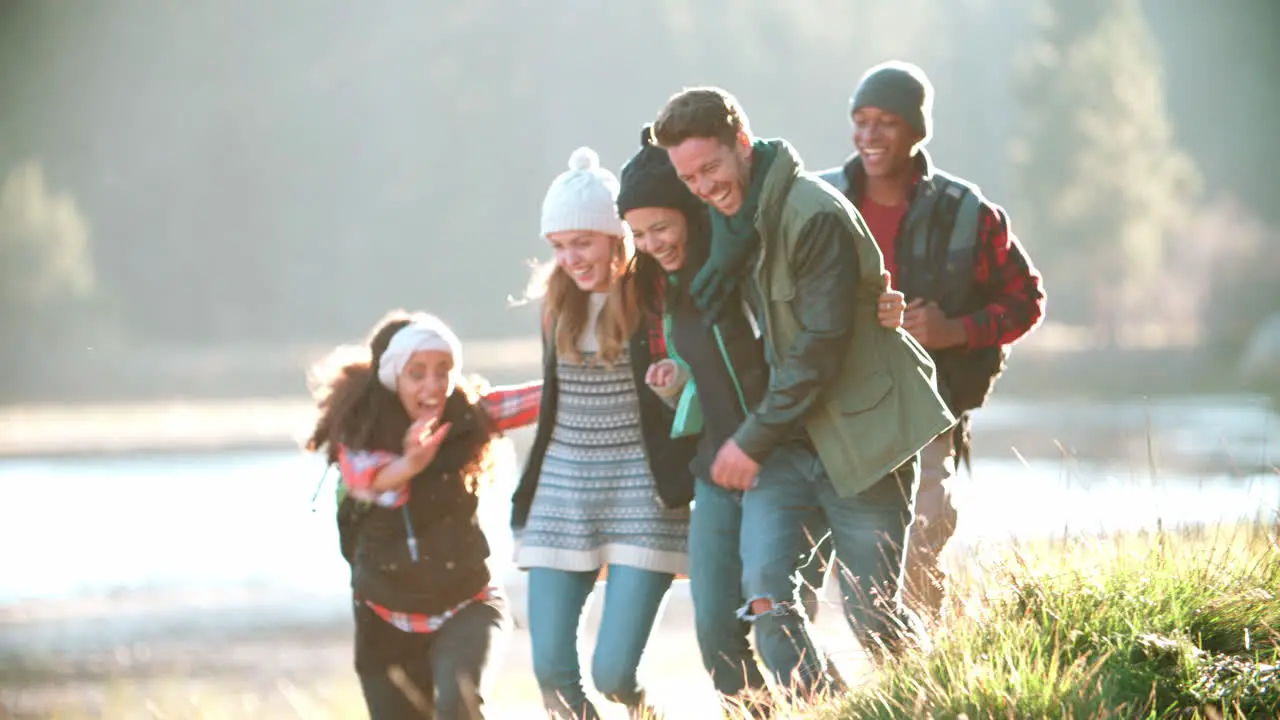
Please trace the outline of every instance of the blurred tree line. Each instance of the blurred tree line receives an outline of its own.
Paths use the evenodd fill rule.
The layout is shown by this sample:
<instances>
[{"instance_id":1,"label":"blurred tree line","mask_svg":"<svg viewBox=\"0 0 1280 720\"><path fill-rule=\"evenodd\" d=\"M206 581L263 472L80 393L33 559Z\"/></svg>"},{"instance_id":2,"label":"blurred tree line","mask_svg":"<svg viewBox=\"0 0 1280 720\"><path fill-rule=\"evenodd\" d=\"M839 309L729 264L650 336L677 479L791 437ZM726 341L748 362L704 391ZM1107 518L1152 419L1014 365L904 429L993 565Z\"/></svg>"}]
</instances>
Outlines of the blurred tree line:
<instances>
[{"instance_id":1,"label":"blurred tree line","mask_svg":"<svg viewBox=\"0 0 1280 720\"><path fill-rule=\"evenodd\" d=\"M19 2L0 4L0 339L4 364L36 373L52 354L88 348L221 347L238 344L329 343L358 337L387 307L426 307L447 316L465 338L531 334L535 316L507 303L525 287L528 259L547 255L536 226L542 192L576 145L591 144L614 170L635 150L639 126L680 86L705 83L724 85L742 98L758 133L790 138L813 169L837 163L850 151L846 99L864 68L892 56L924 65L938 89L933 155L944 168L971 178L1011 211L1016 230L1047 277L1051 319L1100 329L1105 342L1117 342L1149 325L1173 325L1238 344L1262 312L1280 305L1275 276L1280 218L1271 171L1280 155L1268 122L1278 109L1272 34L1280 5L1233 0L1215 7L1186 0L904 0L892 4L855 0L661 2L648 4L479 0L447 5L400 0L370 4L300 0L173 3L113 0L87 4Z\"/></svg>"}]
</instances>

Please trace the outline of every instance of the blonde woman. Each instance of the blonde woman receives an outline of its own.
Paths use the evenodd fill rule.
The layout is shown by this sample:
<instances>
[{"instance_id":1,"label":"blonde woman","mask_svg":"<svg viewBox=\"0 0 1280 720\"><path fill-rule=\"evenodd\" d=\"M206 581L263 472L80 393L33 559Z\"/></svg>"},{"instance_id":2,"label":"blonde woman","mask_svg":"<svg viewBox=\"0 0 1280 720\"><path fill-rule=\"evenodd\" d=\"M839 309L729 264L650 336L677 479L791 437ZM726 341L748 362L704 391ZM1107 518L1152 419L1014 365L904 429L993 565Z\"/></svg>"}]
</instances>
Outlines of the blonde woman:
<instances>
[{"instance_id":1,"label":"blonde woman","mask_svg":"<svg viewBox=\"0 0 1280 720\"><path fill-rule=\"evenodd\" d=\"M608 569L602 618L592 662L592 677L599 693L639 714L646 705L636 669L674 576L686 571L688 530L693 484L689 463L696 449L696 438L671 440L672 410L644 384L648 365L665 357L660 311L662 272L647 258L635 258L628 232L617 211L618 182L589 148L580 148L570 157L569 170L554 179L543 201L541 230L555 257L546 277L540 277L544 346L544 392L535 442L514 499L512 524L518 539L517 565L528 570L528 620L535 673L551 718L598 718L597 711L583 693L576 629L602 569Z\"/></svg>"}]
</instances>

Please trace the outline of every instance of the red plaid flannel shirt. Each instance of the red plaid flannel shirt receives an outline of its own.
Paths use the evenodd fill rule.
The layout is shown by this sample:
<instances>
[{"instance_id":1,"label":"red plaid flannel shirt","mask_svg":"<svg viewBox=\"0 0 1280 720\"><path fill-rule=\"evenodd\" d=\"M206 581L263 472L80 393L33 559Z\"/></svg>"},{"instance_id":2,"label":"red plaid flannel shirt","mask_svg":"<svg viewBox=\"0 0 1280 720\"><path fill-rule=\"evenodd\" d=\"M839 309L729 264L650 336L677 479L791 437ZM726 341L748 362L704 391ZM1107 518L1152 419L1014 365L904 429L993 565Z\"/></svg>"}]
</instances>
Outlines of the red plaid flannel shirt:
<instances>
[{"instance_id":1,"label":"red plaid flannel shirt","mask_svg":"<svg viewBox=\"0 0 1280 720\"><path fill-rule=\"evenodd\" d=\"M985 200L979 216L979 234L974 267L974 280L983 296L993 299L977 312L962 317L970 349L1011 344L1036 327L1043 318L1045 298L1041 276L1011 229L1006 210Z\"/></svg>"},{"instance_id":2,"label":"red plaid flannel shirt","mask_svg":"<svg viewBox=\"0 0 1280 720\"><path fill-rule=\"evenodd\" d=\"M984 307L960 319L964 325L969 349L1007 345L1011 344L1035 328L1043 318L1045 299L1041 276L1012 230L1007 213L1003 208L984 198L979 217L979 224L973 280L982 296L992 299ZM932 163L926 152L918 153L916 183L932 170ZM861 198L854 198L855 204L861 205Z\"/></svg>"},{"instance_id":3,"label":"red plaid flannel shirt","mask_svg":"<svg viewBox=\"0 0 1280 720\"><path fill-rule=\"evenodd\" d=\"M429 633L437 631L444 623L463 609L476 602L486 602L498 596L497 588L490 586L483 589L474 596L437 615L398 612L365 600L366 605L377 615L401 631L415 633Z\"/></svg>"},{"instance_id":4,"label":"red plaid flannel shirt","mask_svg":"<svg viewBox=\"0 0 1280 720\"><path fill-rule=\"evenodd\" d=\"M667 358L666 337L664 331L663 319L661 312L646 311L648 326L650 355L653 362ZM659 275L655 283L654 292L656 298L664 298L667 280L665 275Z\"/></svg>"},{"instance_id":5,"label":"red plaid flannel shirt","mask_svg":"<svg viewBox=\"0 0 1280 720\"><path fill-rule=\"evenodd\" d=\"M488 390L478 403L493 420L498 431L503 432L532 425L537 421L540 408L543 384L541 379L524 384L494 387Z\"/></svg>"}]
</instances>

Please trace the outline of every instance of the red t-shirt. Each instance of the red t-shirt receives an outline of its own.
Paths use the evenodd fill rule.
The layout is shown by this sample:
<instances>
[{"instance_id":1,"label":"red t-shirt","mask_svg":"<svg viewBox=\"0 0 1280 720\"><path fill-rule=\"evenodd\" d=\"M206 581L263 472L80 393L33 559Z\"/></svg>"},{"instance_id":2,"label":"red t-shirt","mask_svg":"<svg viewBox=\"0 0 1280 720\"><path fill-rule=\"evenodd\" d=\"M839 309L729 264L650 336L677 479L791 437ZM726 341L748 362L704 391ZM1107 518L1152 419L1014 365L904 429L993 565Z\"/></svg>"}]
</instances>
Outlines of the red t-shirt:
<instances>
[{"instance_id":1,"label":"red t-shirt","mask_svg":"<svg viewBox=\"0 0 1280 720\"><path fill-rule=\"evenodd\" d=\"M864 198L859 209L882 253L886 268L893 278L897 273L895 251L896 240L900 224L908 208L907 204L888 206L876 203L868 198Z\"/></svg>"}]
</instances>

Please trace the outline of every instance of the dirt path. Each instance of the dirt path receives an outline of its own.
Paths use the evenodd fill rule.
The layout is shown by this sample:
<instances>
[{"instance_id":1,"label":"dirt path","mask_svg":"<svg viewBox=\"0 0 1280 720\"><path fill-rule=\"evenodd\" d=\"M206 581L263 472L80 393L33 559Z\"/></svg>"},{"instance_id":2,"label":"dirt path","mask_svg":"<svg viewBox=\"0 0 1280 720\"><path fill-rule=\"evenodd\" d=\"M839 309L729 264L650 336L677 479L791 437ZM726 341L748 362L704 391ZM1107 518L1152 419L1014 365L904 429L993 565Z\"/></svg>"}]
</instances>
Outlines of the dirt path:
<instances>
[{"instance_id":1,"label":"dirt path","mask_svg":"<svg viewBox=\"0 0 1280 720\"><path fill-rule=\"evenodd\" d=\"M148 609L140 618L87 613L25 620L12 614L0 618L0 702L13 718L122 718L145 717L188 718L363 718L363 707L350 663L349 627L344 603L337 599L299 619L280 607L240 607L191 613L177 607ZM716 698L698 657L686 585L676 586L641 667L641 678L671 720L716 718ZM517 629L510 638L488 699L491 718L539 718L540 701L530 665L528 632ZM856 646L832 607L821 615L817 630L849 680L864 672ZM584 628L581 651L587 668L599 611L594 603ZM606 717L623 718L618 708L595 697Z\"/></svg>"}]
</instances>

